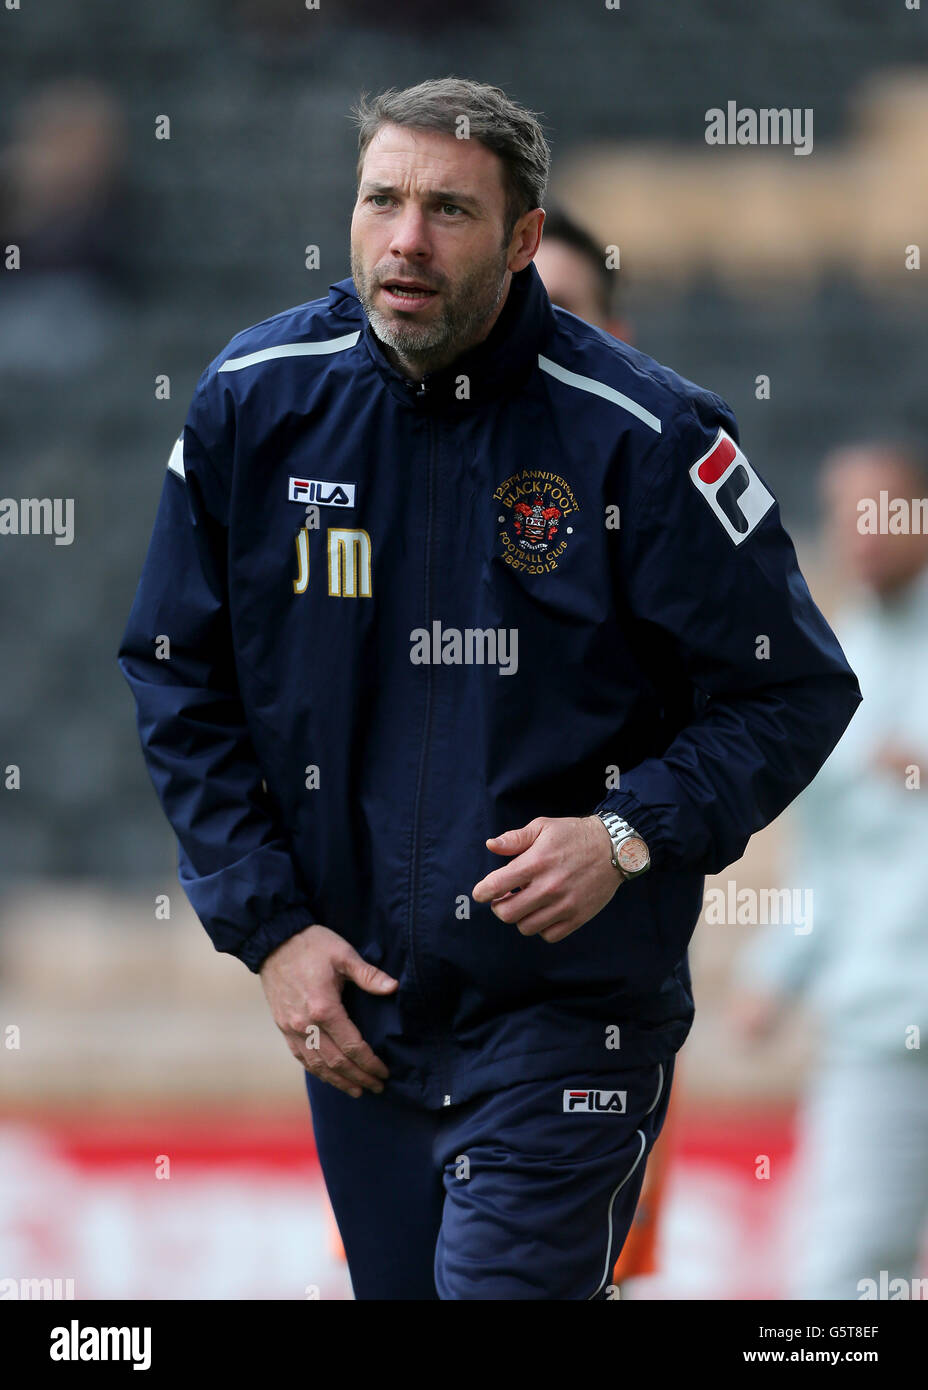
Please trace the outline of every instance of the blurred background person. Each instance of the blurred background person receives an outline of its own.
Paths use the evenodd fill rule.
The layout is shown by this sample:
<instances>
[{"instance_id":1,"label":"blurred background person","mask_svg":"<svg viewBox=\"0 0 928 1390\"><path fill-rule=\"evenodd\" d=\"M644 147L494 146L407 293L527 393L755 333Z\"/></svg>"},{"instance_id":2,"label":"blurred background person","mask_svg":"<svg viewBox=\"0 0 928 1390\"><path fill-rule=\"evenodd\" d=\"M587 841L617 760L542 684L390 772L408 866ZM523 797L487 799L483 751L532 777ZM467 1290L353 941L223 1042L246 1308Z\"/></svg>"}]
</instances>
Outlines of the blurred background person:
<instances>
[{"instance_id":1,"label":"blurred background person","mask_svg":"<svg viewBox=\"0 0 928 1390\"><path fill-rule=\"evenodd\" d=\"M0 157L0 246L17 248L18 266L4 275L4 293L0 303L0 369L51 373L79 370L101 356L117 329L119 300L127 286L127 255L132 245L123 177L126 152L125 118L120 103L91 79L63 79L43 85L18 111L10 144Z\"/></svg>"},{"instance_id":2,"label":"blurred background person","mask_svg":"<svg viewBox=\"0 0 928 1390\"><path fill-rule=\"evenodd\" d=\"M552 303L630 344L634 343L632 324L629 318L618 310L620 299L618 284L619 271L609 268L604 247L599 245L589 231L558 205L553 205L546 213L541 244L535 258L535 263Z\"/></svg>"},{"instance_id":3,"label":"blurred background person","mask_svg":"<svg viewBox=\"0 0 928 1390\"><path fill-rule=\"evenodd\" d=\"M765 927L737 960L732 1017L742 1036L757 1041L770 1033L788 1004L804 1003L815 1027L812 1068L799 1115L795 1169L798 1193L788 1270L788 1296L800 1298L914 1297L928 1209L928 789L920 784L928 772L928 470L924 452L907 444L880 442L841 448L826 459L822 477L826 539L842 598L831 622L859 679L864 700L847 734L790 813L796 852L787 881L812 890L813 928L801 934L782 924Z\"/></svg>"}]
</instances>

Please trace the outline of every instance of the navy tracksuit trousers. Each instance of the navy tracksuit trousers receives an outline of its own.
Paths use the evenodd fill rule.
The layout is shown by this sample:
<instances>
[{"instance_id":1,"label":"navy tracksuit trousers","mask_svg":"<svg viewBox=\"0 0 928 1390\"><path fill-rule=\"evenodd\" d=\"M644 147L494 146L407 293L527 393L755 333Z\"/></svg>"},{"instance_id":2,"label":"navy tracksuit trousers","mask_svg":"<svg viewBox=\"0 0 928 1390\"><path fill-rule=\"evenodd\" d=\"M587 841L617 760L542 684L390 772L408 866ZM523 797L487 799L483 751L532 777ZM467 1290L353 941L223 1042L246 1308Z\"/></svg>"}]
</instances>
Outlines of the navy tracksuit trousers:
<instances>
[{"instance_id":1,"label":"navy tracksuit trousers","mask_svg":"<svg viewBox=\"0 0 928 1390\"><path fill-rule=\"evenodd\" d=\"M588 1300L613 1298L612 1271L633 1219L649 1153L664 1123L675 1061L670 1056L664 1063L513 1085L440 1110L426 1110L391 1097L389 1083L383 1093L352 1098L306 1073L319 1160L345 1248L355 1297L360 1300Z\"/></svg>"}]
</instances>

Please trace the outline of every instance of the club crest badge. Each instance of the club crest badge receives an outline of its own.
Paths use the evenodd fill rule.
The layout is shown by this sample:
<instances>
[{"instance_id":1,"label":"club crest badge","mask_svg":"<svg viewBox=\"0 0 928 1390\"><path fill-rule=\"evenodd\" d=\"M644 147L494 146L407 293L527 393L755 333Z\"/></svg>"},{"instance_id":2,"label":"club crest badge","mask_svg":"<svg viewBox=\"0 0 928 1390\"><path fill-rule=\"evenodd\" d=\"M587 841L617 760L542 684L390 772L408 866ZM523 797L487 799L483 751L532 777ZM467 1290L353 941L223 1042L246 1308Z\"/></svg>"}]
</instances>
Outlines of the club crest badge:
<instances>
[{"instance_id":1,"label":"club crest badge","mask_svg":"<svg viewBox=\"0 0 928 1390\"><path fill-rule=\"evenodd\" d=\"M498 522L502 561L519 571L535 574L553 572L566 549L573 529L570 519L572 514L579 511L579 505L568 483L556 473L543 470L526 469L509 477L493 492L493 501L499 505Z\"/></svg>"}]
</instances>

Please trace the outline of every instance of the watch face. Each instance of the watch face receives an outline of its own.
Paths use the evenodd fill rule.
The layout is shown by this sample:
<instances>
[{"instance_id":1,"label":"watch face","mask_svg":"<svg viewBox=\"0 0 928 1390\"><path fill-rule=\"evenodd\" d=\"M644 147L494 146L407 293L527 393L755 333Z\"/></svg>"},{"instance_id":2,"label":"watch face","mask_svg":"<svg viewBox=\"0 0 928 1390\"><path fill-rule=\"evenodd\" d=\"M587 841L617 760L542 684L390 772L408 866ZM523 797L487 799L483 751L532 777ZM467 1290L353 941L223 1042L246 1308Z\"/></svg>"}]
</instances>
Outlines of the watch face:
<instances>
[{"instance_id":1,"label":"watch face","mask_svg":"<svg viewBox=\"0 0 928 1390\"><path fill-rule=\"evenodd\" d=\"M623 842L619 848L617 856L619 865L623 872L630 873L641 872L649 863L649 853L645 843L640 837L631 837Z\"/></svg>"}]
</instances>

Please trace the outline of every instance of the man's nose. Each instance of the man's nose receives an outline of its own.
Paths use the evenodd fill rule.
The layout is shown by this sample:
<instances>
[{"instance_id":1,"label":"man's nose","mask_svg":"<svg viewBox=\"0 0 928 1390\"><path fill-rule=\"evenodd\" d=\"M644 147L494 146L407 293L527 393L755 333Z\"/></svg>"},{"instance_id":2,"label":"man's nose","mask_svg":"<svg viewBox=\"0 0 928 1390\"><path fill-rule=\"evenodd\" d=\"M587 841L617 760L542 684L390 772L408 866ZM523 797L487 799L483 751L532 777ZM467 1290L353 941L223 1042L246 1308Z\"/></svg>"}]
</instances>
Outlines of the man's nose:
<instances>
[{"instance_id":1,"label":"man's nose","mask_svg":"<svg viewBox=\"0 0 928 1390\"><path fill-rule=\"evenodd\" d=\"M393 225L393 234L390 245L390 250L394 255L421 260L429 255L431 251L427 220L422 209L412 204L403 208Z\"/></svg>"}]
</instances>

